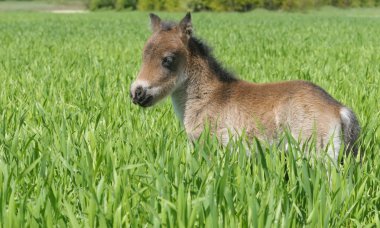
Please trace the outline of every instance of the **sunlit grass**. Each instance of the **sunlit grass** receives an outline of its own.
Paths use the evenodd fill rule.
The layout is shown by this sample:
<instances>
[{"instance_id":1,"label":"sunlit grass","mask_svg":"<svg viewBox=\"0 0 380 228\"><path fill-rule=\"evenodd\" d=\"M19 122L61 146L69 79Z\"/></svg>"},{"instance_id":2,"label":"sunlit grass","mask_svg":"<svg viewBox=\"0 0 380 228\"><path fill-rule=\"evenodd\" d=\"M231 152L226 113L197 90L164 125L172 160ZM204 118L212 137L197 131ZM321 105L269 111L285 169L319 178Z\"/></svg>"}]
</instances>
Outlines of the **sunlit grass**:
<instances>
[{"instance_id":1,"label":"sunlit grass","mask_svg":"<svg viewBox=\"0 0 380 228\"><path fill-rule=\"evenodd\" d=\"M352 227L361 225L380 226L380 160L379 156L380 96L380 19L375 17L362 17L364 11L340 11L330 10L305 14L274 13L263 11L255 11L245 14L232 13L222 14L201 13L192 15L196 34L213 46L217 57L243 79L259 82L299 79L309 80L319 85L356 112L362 126L360 149L364 156L361 165L351 157L337 167L318 159L311 161L302 155L305 151L296 144L290 146L287 153L279 147L254 143L250 145L252 155L247 157L244 139L226 148L220 148L214 139L205 134L194 145L190 145L177 119L168 100L151 109L142 109L131 104L129 97L129 86L139 69L142 47L149 34L147 13L94 13L83 15L60 15L29 13L5 13L0 15L0 224L6 227L33 226L132 226L155 226L190 227L195 226L258 227L269 226ZM179 19L184 15L161 13L162 18Z\"/></svg>"}]
</instances>

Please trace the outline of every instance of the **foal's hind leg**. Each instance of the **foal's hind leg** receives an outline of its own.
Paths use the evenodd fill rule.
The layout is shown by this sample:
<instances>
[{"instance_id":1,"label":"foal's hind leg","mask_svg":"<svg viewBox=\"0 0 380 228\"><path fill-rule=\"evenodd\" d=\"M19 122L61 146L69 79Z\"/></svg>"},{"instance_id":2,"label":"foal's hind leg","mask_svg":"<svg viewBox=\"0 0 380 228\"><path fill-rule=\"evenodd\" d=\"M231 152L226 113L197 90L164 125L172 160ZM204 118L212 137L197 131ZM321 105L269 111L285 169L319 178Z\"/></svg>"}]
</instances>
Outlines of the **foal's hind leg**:
<instances>
[{"instance_id":1,"label":"foal's hind leg","mask_svg":"<svg viewBox=\"0 0 380 228\"><path fill-rule=\"evenodd\" d=\"M342 131L340 123L336 123L338 124L333 124L331 128L330 126L329 132L322 138L323 142L326 142L326 145L320 145L325 147L327 147L327 153L331 159L335 162L339 161L338 160L339 155L341 146L342 144Z\"/></svg>"}]
</instances>

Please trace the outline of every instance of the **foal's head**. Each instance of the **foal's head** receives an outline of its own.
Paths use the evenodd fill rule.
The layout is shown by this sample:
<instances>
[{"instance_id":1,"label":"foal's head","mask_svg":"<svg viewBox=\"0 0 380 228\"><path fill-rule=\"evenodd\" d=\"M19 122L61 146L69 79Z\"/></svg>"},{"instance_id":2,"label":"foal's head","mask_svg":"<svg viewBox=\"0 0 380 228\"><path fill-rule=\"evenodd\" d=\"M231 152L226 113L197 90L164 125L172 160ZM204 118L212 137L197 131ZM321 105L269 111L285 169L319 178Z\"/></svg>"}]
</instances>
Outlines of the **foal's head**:
<instances>
[{"instance_id":1,"label":"foal's head","mask_svg":"<svg viewBox=\"0 0 380 228\"><path fill-rule=\"evenodd\" d=\"M191 18L190 12L178 24L170 22L162 22L160 18L154 14L150 14L151 26L153 33L146 43L143 52L143 60L141 68L136 80L131 86L130 93L133 103L137 104L143 107L151 106L174 91L186 80L186 76L185 72L188 55L187 44L191 36L192 31Z\"/></svg>"}]
</instances>

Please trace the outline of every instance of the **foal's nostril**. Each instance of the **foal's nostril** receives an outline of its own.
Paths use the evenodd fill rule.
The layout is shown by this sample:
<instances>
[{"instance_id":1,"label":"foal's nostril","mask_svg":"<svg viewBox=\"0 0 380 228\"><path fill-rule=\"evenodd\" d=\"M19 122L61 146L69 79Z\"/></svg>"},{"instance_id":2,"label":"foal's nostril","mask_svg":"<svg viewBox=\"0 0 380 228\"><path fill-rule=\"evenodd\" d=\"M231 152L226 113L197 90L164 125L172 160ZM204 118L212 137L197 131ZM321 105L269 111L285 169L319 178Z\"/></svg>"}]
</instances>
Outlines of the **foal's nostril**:
<instances>
[{"instance_id":1,"label":"foal's nostril","mask_svg":"<svg viewBox=\"0 0 380 228\"><path fill-rule=\"evenodd\" d=\"M142 96L143 92L143 88L140 86L136 88L135 93L136 97L138 98Z\"/></svg>"},{"instance_id":2,"label":"foal's nostril","mask_svg":"<svg viewBox=\"0 0 380 228\"><path fill-rule=\"evenodd\" d=\"M153 96L149 94L148 89L150 89L142 86L137 86L133 88L135 89L131 89L131 94L132 102L135 104L137 104L143 107L147 107L151 105L153 98Z\"/></svg>"},{"instance_id":3,"label":"foal's nostril","mask_svg":"<svg viewBox=\"0 0 380 228\"><path fill-rule=\"evenodd\" d=\"M139 86L135 89L135 93L134 100L136 100L138 102L142 101L143 100L144 100L146 94L146 90L143 87Z\"/></svg>"}]
</instances>

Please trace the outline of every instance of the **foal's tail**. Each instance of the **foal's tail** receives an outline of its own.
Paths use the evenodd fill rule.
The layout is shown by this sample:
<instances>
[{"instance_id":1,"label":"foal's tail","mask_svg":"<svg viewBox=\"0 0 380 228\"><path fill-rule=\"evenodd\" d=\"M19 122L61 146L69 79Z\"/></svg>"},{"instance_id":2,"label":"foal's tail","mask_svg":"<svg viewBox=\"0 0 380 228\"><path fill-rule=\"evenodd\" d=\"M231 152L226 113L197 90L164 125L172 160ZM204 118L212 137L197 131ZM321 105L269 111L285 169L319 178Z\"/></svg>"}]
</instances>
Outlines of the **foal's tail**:
<instances>
[{"instance_id":1,"label":"foal's tail","mask_svg":"<svg viewBox=\"0 0 380 228\"><path fill-rule=\"evenodd\" d=\"M345 149L346 154L350 153L351 152L355 156L357 156L358 152L357 144L357 140L359 136L360 132L360 126L356 117L352 110L348 109L350 108L343 107L340 109L340 113L342 126Z\"/></svg>"}]
</instances>

